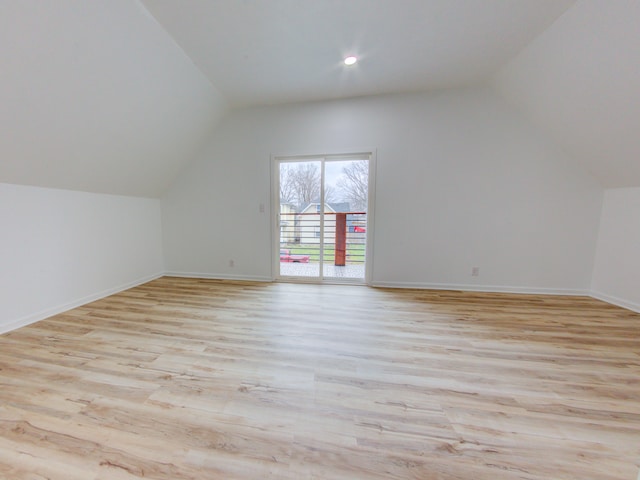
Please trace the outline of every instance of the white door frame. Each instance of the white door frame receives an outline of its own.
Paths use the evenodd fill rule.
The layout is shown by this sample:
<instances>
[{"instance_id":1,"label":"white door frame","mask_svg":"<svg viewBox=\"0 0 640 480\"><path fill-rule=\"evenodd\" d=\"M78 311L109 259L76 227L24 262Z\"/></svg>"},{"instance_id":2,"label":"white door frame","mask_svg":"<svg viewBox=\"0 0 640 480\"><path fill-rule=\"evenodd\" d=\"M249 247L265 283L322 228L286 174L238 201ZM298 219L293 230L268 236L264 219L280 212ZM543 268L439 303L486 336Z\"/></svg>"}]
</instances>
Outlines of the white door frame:
<instances>
[{"instance_id":1,"label":"white door frame","mask_svg":"<svg viewBox=\"0 0 640 480\"><path fill-rule=\"evenodd\" d=\"M279 183L279 164L285 162L321 160L321 205L324 205L324 161L353 159L361 160L368 159L369 163L368 191L367 224L365 256L365 273L364 284L371 285L373 276L373 255L375 212L376 161L377 153L376 149L355 149L351 151L316 154L299 154L271 155L271 163L270 167L271 175L271 242L272 270L271 275L272 281L294 281L302 283L330 283L361 284L361 282L354 282L353 279L342 280L338 278L324 278L321 270L318 277L284 277L279 274L280 270L279 252L280 248L280 231L279 224L280 206ZM321 232L320 245L323 245L324 230L321 224ZM320 248L320 259L322 260L323 248ZM320 215L323 220L324 215Z\"/></svg>"}]
</instances>

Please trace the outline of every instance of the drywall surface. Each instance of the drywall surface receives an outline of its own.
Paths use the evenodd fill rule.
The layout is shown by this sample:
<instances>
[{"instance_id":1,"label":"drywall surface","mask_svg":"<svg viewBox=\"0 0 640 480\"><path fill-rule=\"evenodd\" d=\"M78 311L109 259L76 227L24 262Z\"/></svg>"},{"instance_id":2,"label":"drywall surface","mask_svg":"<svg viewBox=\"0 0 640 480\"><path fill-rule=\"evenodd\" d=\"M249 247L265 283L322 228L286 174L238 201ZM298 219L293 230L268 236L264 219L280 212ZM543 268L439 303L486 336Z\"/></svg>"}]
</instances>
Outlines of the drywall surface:
<instances>
[{"instance_id":1,"label":"drywall surface","mask_svg":"<svg viewBox=\"0 0 640 480\"><path fill-rule=\"evenodd\" d=\"M137 198L0 184L0 281L0 332L35 321L152 278L162 273L161 220L159 200Z\"/></svg>"},{"instance_id":2,"label":"drywall surface","mask_svg":"<svg viewBox=\"0 0 640 480\"><path fill-rule=\"evenodd\" d=\"M487 87L434 93L369 97L348 100L256 108L236 111L225 118L212 136L209 146L181 175L163 197L163 236L168 272L217 277L271 279L271 216L259 212L259 205L270 203L270 156L350 152L377 149L373 284L406 287L456 288L512 291L589 293L603 189L597 183ZM472 267L480 267L480 276L471 277Z\"/></svg>"},{"instance_id":3,"label":"drywall surface","mask_svg":"<svg viewBox=\"0 0 640 480\"><path fill-rule=\"evenodd\" d=\"M500 93L516 105L596 176L605 187L640 187L640 138L637 133L640 122L640 70L637 66L637 60L640 55L640 44L637 40L640 17L640 2L633 0L602 1L598 0L579 0L524 49L495 76L494 83Z\"/></svg>"},{"instance_id":4,"label":"drywall surface","mask_svg":"<svg viewBox=\"0 0 640 480\"><path fill-rule=\"evenodd\" d=\"M98 0L94 1L56 0L0 2L0 64L2 68L0 95L0 128L2 135L0 146L0 182L6 183L133 196L159 197L177 174L201 147L226 108L225 100L167 33L137 0Z\"/></svg>"},{"instance_id":5,"label":"drywall surface","mask_svg":"<svg viewBox=\"0 0 640 480\"><path fill-rule=\"evenodd\" d=\"M640 312L640 188L622 188L605 190L592 286L593 295L598 298Z\"/></svg>"}]
</instances>

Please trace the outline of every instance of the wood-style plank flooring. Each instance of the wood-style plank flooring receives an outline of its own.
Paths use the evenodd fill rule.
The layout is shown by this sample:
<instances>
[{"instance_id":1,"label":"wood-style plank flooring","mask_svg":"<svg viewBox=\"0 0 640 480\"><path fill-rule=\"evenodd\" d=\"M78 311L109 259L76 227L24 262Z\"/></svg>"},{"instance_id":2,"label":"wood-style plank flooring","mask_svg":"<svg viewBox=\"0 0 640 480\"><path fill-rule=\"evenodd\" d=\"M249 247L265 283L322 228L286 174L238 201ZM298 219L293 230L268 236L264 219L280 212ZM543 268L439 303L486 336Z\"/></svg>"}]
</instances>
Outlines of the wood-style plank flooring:
<instances>
[{"instance_id":1,"label":"wood-style plank flooring","mask_svg":"<svg viewBox=\"0 0 640 480\"><path fill-rule=\"evenodd\" d=\"M640 462L640 315L588 298L380 289L350 286L243 283L166 277L0 336L0 479L96 480L101 479L265 479L318 480L322 479L635 480Z\"/></svg>"}]
</instances>

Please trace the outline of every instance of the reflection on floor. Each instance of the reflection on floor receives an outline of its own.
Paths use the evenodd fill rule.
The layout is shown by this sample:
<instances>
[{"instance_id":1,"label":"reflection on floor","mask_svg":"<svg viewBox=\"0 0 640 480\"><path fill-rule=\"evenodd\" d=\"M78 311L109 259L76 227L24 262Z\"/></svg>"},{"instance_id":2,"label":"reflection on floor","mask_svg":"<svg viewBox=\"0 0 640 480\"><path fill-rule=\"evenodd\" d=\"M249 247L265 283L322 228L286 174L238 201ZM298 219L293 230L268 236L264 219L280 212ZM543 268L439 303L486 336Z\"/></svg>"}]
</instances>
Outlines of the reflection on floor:
<instances>
[{"instance_id":1,"label":"reflection on floor","mask_svg":"<svg viewBox=\"0 0 640 480\"><path fill-rule=\"evenodd\" d=\"M326 278L346 278L359 280L363 281L365 273L364 265L355 265L337 266L330 264L323 265L323 276ZM319 263L292 263L282 262L280 265L280 276L308 277L319 277Z\"/></svg>"}]
</instances>

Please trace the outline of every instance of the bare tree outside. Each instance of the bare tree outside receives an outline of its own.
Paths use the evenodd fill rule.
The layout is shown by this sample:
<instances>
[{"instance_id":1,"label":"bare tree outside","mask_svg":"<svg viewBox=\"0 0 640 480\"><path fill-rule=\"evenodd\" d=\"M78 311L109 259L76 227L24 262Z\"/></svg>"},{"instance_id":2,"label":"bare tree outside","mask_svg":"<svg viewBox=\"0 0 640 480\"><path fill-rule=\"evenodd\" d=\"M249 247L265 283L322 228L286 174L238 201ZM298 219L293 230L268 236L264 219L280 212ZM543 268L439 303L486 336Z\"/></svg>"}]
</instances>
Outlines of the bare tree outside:
<instances>
[{"instance_id":1,"label":"bare tree outside","mask_svg":"<svg viewBox=\"0 0 640 480\"><path fill-rule=\"evenodd\" d=\"M282 163L280 167L280 200L292 204L300 208L310 203L315 203L320 202L320 184L321 176L318 164L314 162L299 162L291 164ZM336 190L333 186L327 185L324 192L325 203L334 202L337 196Z\"/></svg>"},{"instance_id":2,"label":"bare tree outside","mask_svg":"<svg viewBox=\"0 0 640 480\"><path fill-rule=\"evenodd\" d=\"M369 159L329 158L314 159L310 158L278 162L279 174L280 212L278 216L279 228L279 272L282 277L345 278L364 278L365 270L366 243L368 234L367 213L369 173ZM323 199L325 206L319 205Z\"/></svg>"},{"instance_id":3,"label":"bare tree outside","mask_svg":"<svg viewBox=\"0 0 640 480\"><path fill-rule=\"evenodd\" d=\"M311 202L318 198L320 193L320 172L318 167L315 163L305 162L304 163L282 164L280 168L280 194L281 200L297 205L298 207Z\"/></svg>"},{"instance_id":4,"label":"bare tree outside","mask_svg":"<svg viewBox=\"0 0 640 480\"><path fill-rule=\"evenodd\" d=\"M331 203L336 202L338 197L338 193L334 187L330 185L326 185L325 188L324 193L324 197L325 203Z\"/></svg>"},{"instance_id":5,"label":"bare tree outside","mask_svg":"<svg viewBox=\"0 0 640 480\"><path fill-rule=\"evenodd\" d=\"M369 165L367 161L352 161L342 169L342 175L337 182L337 186L343 195L345 200L349 202L353 211L366 211L368 203L368 183Z\"/></svg>"},{"instance_id":6,"label":"bare tree outside","mask_svg":"<svg viewBox=\"0 0 640 480\"><path fill-rule=\"evenodd\" d=\"M297 195L295 190L291 172L293 166L286 164L280 164L280 180L279 184L280 192L280 202L295 204L297 201Z\"/></svg>"},{"instance_id":7,"label":"bare tree outside","mask_svg":"<svg viewBox=\"0 0 640 480\"><path fill-rule=\"evenodd\" d=\"M317 164L313 163L301 163L291 170L291 176L296 194L298 205L303 205L317 200L320 196L320 172Z\"/></svg>"}]
</instances>

